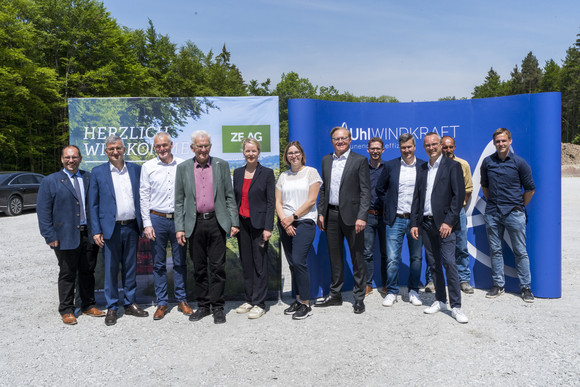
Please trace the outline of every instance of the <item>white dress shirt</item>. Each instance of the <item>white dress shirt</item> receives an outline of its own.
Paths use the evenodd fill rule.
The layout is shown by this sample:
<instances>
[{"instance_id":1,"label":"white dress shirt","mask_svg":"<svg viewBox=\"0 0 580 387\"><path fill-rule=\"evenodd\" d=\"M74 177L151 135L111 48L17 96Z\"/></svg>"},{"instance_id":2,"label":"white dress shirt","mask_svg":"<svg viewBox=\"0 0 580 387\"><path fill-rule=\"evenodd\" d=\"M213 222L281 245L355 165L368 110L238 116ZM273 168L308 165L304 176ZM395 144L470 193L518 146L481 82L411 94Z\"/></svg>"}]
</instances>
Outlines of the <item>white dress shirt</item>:
<instances>
[{"instance_id":1,"label":"white dress shirt","mask_svg":"<svg viewBox=\"0 0 580 387\"><path fill-rule=\"evenodd\" d=\"M443 155L441 154L438 159L434 163L432 167L428 162L428 171L426 192L424 210L424 216L432 216L433 214L431 202L431 198L435 181L436 173L437 175L438 168L442 159Z\"/></svg>"},{"instance_id":2,"label":"white dress shirt","mask_svg":"<svg viewBox=\"0 0 580 387\"><path fill-rule=\"evenodd\" d=\"M164 213L174 213L174 198L176 169L177 165L184 161L183 159L173 156L172 163L166 164L157 157L144 163L141 170L140 187L140 196L141 214L144 227L152 226L150 215L151 210Z\"/></svg>"},{"instance_id":3,"label":"white dress shirt","mask_svg":"<svg viewBox=\"0 0 580 387\"><path fill-rule=\"evenodd\" d=\"M401 157L401 165L399 178L397 214L410 214L416 179L416 158L414 158L412 164L407 164Z\"/></svg>"},{"instance_id":4,"label":"white dress shirt","mask_svg":"<svg viewBox=\"0 0 580 387\"><path fill-rule=\"evenodd\" d=\"M334 205L339 205L339 193L341 181L347 159L350 153L350 149L343 154L339 157L334 153L332 154L333 160L331 170L331 179L329 193L329 204Z\"/></svg>"},{"instance_id":5,"label":"white dress shirt","mask_svg":"<svg viewBox=\"0 0 580 387\"><path fill-rule=\"evenodd\" d=\"M132 186L126 163L124 163L123 167L120 171L112 164L110 162L110 167L115 195L116 201L116 207L117 211L116 216L116 221L131 220L136 218L136 214L133 196Z\"/></svg>"}]
</instances>

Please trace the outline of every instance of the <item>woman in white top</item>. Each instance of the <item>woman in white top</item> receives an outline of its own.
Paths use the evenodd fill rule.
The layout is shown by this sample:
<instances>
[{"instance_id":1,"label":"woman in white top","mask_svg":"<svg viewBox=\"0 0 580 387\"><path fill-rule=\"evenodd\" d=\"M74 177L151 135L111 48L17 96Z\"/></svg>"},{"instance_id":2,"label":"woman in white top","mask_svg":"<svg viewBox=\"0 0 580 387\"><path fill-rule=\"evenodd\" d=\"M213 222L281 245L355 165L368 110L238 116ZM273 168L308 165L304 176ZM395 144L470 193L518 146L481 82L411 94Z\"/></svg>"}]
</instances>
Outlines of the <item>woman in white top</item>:
<instances>
[{"instance_id":1,"label":"woman in white top","mask_svg":"<svg viewBox=\"0 0 580 387\"><path fill-rule=\"evenodd\" d=\"M283 312L289 315L293 315L293 319L305 319L313 313L309 304L310 296L310 280L307 262L307 257L316 233L316 223L317 216L316 201L322 181L316 169L305 166L305 157L303 149L299 142L293 141L286 146L284 153L284 162L292 168L281 174L276 185L275 195L276 199L276 210L279 220L280 239L291 271L292 283L296 296L296 301Z\"/></svg>"}]
</instances>

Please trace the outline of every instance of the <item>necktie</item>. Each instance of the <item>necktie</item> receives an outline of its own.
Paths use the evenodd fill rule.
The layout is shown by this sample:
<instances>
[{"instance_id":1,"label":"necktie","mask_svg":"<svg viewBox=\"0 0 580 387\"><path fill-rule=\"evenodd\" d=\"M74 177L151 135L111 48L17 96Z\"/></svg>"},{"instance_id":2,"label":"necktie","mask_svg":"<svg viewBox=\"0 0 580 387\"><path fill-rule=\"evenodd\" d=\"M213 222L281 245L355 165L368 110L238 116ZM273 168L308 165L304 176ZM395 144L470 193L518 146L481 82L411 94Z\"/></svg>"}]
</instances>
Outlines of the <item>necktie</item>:
<instances>
[{"instance_id":1,"label":"necktie","mask_svg":"<svg viewBox=\"0 0 580 387\"><path fill-rule=\"evenodd\" d=\"M85 213L84 205L82 196L79 183L77 179L81 177L77 174L75 174L74 176L73 174L74 187L76 194L80 204L80 224L86 224Z\"/></svg>"}]
</instances>

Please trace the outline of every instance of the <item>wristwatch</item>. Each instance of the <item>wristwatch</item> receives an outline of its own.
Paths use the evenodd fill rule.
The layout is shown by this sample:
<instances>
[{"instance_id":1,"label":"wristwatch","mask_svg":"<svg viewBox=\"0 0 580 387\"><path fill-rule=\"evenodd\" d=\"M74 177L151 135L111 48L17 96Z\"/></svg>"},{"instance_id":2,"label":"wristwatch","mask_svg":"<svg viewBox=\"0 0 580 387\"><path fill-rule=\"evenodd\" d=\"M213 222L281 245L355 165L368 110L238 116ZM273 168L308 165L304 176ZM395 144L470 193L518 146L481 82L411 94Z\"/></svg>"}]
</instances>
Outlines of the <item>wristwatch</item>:
<instances>
[{"instance_id":1,"label":"wristwatch","mask_svg":"<svg viewBox=\"0 0 580 387\"><path fill-rule=\"evenodd\" d=\"M294 220L298 220L298 216L294 213L292 215Z\"/></svg>"}]
</instances>

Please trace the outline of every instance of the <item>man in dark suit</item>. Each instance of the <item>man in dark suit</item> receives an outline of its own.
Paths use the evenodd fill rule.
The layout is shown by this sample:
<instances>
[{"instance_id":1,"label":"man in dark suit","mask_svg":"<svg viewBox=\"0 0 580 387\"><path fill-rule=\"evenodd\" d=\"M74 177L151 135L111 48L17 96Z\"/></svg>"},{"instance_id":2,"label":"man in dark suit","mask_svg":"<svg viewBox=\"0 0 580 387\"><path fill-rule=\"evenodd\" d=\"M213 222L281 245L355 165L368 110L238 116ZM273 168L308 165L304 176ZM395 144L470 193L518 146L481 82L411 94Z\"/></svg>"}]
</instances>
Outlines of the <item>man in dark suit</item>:
<instances>
[{"instance_id":1,"label":"man in dark suit","mask_svg":"<svg viewBox=\"0 0 580 387\"><path fill-rule=\"evenodd\" d=\"M194 158L185 161L177 166L175 189L175 226L177 242L183 246L189 241L189 252L194 264L194 273L195 283L194 294L198 304L198 310L189 317L190 321L198 321L211 314L210 307L213 311L214 324L226 323L224 308L226 241L226 233L235 236L239 230L239 225L229 166L226 161L209 155L211 148L211 141L209 133L200 130L193 133L191 137L191 148L195 154Z\"/></svg>"},{"instance_id":2,"label":"man in dark suit","mask_svg":"<svg viewBox=\"0 0 580 387\"><path fill-rule=\"evenodd\" d=\"M431 132L424 137L424 147L430 161L418 169L417 185L414 193L411 214L411 234L416 240L421 233L428 263L432 272L436 293L436 301L428 308L423 311L429 315L447 309L445 282L442 266L445 268L450 302L452 309L452 315L459 323L467 323L468 319L461 309L461 293L457 267L455 260L456 230L460 229L459 216L465 197L465 189L461 164L442 155L441 139L437 133Z\"/></svg>"},{"instance_id":3,"label":"man in dark suit","mask_svg":"<svg viewBox=\"0 0 580 387\"><path fill-rule=\"evenodd\" d=\"M139 182L141 167L136 164L124 161L125 148L122 140L119 136L111 135L106 139L105 150L110 161L94 168L91 175L89 191L90 215L93 237L95 243L104 248L105 280L104 288L108 311L104 321L107 326L113 325L117 323L118 298L118 271L121 264L122 282L124 286L124 306L125 314L141 317L149 316L136 302L136 280L137 252L139 237L142 231L142 221L140 209Z\"/></svg>"},{"instance_id":4,"label":"man in dark suit","mask_svg":"<svg viewBox=\"0 0 580 387\"><path fill-rule=\"evenodd\" d=\"M46 242L55 252L60 269L58 278L59 308L63 323L73 325L78 323L74 314L75 284L78 278L82 314L97 317L102 317L106 314L95 306L94 289L95 285L94 272L96 266L99 247L93 244L89 229L87 205L87 197L90 173L78 169L82 159L80 151L75 145L69 145L62 149L61 159L64 169L52 174L43 179L38 192L36 209L40 231Z\"/></svg>"},{"instance_id":5,"label":"man in dark suit","mask_svg":"<svg viewBox=\"0 0 580 387\"><path fill-rule=\"evenodd\" d=\"M344 281L344 264L343 260L344 238L346 238L350 251L353 269L354 289L354 313L359 314L365 311L364 299L365 295L366 275L364 255L364 231L370 205L370 174L366 157L350 151L351 135L350 131L343 127L335 127L330 131L331 139L334 149L334 153L324 156L322 163L322 184L318 205L318 225L321 231L327 231L327 240L331 269L331 278L330 293L323 301L317 302L315 306L322 307L342 305L342 297L341 292Z\"/></svg>"},{"instance_id":6,"label":"man in dark suit","mask_svg":"<svg viewBox=\"0 0 580 387\"><path fill-rule=\"evenodd\" d=\"M416 144L414 136L408 133L404 133L398 138L401 157L393 159L386 163L376 188L378 203L382 204L383 220L386 225L387 255L387 293L382 306L391 307L396 302L399 291L399 267L401 260L401 253L404 239L406 234L410 260L408 285L409 295L409 302L416 306L422 305L418 292L420 285L420 281L422 261L422 241L420 236L417 240L411 237L410 231L411 227L410 217L413 195L419 174L417 172L426 162L415 157Z\"/></svg>"}]
</instances>

